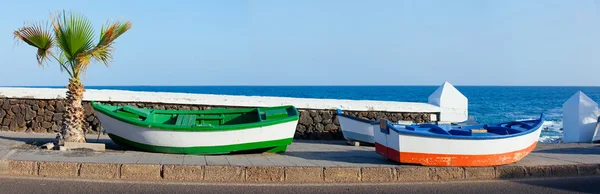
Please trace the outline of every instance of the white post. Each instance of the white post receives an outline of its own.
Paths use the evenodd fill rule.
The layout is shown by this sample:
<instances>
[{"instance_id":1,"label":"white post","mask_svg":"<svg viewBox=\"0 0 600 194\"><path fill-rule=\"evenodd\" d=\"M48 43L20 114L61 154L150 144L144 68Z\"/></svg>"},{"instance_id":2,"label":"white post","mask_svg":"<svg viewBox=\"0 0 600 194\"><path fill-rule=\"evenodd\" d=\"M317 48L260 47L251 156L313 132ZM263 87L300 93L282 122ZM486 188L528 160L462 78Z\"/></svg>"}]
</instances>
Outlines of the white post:
<instances>
[{"instance_id":1,"label":"white post","mask_svg":"<svg viewBox=\"0 0 600 194\"><path fill-rule=\"evenodd\" d=\"M598 116L598 104L582 92L580 91L576 93L563 104L563 142L568 143L583 142L587 143L591 142L593 137Z\"/></svg>"},{"instance_id":2,"label":"white post","mask_svg":"<svg viewBox=\"0 0 600 194\"><path fill-rule=\"evenodd\" d=\"M434 105L439 106L441 110L440 115L440 121L455 122L462 122L468 120L468 99L459 91L452 85L448 82L444 82L441 86L428 97L428 103Z\"/></svg>"}]
</instances>

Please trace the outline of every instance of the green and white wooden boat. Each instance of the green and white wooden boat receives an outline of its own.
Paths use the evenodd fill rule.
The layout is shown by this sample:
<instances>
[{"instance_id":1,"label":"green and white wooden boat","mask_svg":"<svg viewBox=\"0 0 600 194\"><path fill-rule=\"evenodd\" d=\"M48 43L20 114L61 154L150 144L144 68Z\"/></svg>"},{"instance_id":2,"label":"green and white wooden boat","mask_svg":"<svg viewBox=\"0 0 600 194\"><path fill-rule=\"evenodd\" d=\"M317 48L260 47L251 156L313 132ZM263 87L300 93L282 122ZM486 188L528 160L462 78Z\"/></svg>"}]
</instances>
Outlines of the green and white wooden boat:
<instances>
[{"instance_id":1,"label":"green and white wooden boat","mask_svg":"<svg viewBox=\"0 0 600 194\"><path fill-rule=\"evenodd\" d=\"M196 110L158 110L125 106L114 106L91 102L92 106L105 131L115 143L151 152L186 154L224 154L232 152L256 150L270 152L285 152L287 145L291 144L299 117L299 113L294 106L284 106L257 108Z\"/></svg>"}]
</instances>

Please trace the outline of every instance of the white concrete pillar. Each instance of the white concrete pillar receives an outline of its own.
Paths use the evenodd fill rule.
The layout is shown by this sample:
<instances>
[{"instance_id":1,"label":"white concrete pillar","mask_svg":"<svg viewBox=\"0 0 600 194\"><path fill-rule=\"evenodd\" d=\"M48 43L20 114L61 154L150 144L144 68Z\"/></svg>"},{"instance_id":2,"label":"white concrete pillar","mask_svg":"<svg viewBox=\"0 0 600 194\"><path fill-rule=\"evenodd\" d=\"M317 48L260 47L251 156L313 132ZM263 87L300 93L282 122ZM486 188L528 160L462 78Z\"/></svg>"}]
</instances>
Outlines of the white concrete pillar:
<instances>
[{"instance_id":1,"label":"white concrete pillar","mask_svg":"<svg viewBox=\"0 0 600 194\"><path fill-rule=\"evenodd\" d=\"M579 142L583 142L587 143L591 142L594 134L595 128L598 118L599 113L598 110L598 104L582 92L580 91L576 93L563 104L563 142L568 143Z\"/></svg>"},{"instance_id":2,"label":"white concrete pillar","mask_svg":"<svg viewBox=\"0 0 600 194\"><path fill-rule=\"evenodd\" d=\"M441 86L428 97L428 103L441 107L440 117L440 121L455 122L462 122L468 120L468 99L459 91L452 85L448 82L444 82Z\"/></svg>"}]
</instances>

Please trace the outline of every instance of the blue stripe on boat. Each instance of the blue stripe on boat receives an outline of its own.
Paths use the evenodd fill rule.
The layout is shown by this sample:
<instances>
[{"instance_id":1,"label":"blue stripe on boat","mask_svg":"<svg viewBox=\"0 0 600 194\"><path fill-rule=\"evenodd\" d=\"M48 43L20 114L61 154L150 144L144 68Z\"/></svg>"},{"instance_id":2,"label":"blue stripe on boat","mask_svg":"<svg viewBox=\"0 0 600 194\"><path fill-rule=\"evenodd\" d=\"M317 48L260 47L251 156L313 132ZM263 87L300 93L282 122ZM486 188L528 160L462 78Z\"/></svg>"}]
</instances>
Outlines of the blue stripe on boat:
<instances>
[{"instance_id":1,"label":"blue stripe on boat","mask_svg":"<svg viewBox=\"0 0 600 194\"><path fill-rule=\"evenodd\" d=\"M415 124L409 125L393 124L386 120L387 126L388 129L381 129L381 132L388 134L386 130L392 130L398 133L407 135L454 139L467 139L478 140L497 139L508 138L525 135L533 132L541 128L545 116L541 114L539 119L520 121L514 121L495 124L483 124L467 126L452 126L450 130L446 130L443 128L433 124ZM339 116L370 124L377 124L379 121L372 121L351 116L342 114L337 116ZM506 127L501 127L504 125L516 123L521 124L519 123L528 124L522 130ZM487 129L487 134L482 134L474 135L471 133L471 129L478 129L480 128ZM507 132L510 134L502 134L502 132Z\"/></svg>"}]
</instances>

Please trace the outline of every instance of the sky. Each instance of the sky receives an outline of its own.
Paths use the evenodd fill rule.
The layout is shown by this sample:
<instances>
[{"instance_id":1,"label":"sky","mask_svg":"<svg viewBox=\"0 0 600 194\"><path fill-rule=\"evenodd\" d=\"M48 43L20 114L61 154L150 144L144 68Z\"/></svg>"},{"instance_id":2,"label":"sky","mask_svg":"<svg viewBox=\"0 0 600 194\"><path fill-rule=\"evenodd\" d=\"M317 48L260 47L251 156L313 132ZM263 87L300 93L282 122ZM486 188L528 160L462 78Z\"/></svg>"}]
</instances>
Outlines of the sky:
<instances>
[{"instance_id":1,"label":"sky","mask_svg":"<svg viewBox=\"0 0 600 194\"><path fill-rule=\"evenodd\" d=\"M22 42L17 44L11 32L23 26L25 21L47 21L51 12L72 10L86 15L93 23L99 36L100 27L109 19L130 20L134 27L116 40L114 59L108 68L100 63L92 63L83 80L85 85L103 86L120 85L366 85L438 85L446 81L455 85L600 86L600 2L588 0L489 0L420 1L386 0L361 1L355 0L235 0L169 1L113 0L93 1L79 0L35 1L1 0L0 5L0 86L60 86L68 84L68 74L61 72L56 61L43 68L37 66L34 48Z\"/></svg>"}]
</instances>

